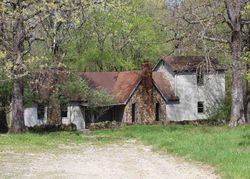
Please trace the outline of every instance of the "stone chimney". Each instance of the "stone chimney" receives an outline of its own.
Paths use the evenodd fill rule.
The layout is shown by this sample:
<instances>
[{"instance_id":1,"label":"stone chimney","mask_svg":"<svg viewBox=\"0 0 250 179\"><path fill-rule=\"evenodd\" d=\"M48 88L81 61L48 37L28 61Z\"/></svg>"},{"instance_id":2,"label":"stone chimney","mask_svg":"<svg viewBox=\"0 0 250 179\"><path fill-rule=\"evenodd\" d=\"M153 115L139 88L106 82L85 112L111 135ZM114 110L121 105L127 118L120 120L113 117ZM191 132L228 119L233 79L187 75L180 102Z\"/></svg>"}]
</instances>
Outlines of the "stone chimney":
<instances>
[{"instance_id":1,"label":"stone chimney","mask_svg":"<svg viewBox=\"0 0 250 179\"><path fill-rule=\"evenodd\" d=\"M142 84L146 91L152 90L153 84L152 74L152 70L148 61L144 61L146 62L142 63L141 67L141 71L142 81L143 84Z\"/></svg>"},{"instance_id":2,"label":"stone chimney","mask_svg":"<svg viewBox=\"0 0 250 179\"><path fill-rule=\"evenodd\" d=\"M154 109L153 100L153 85L152 70L149 63L146 60L141 66L142 87L142 96L144 108L143 106L144 110L145 108L144 119L145 120L144 122L148 123L152 123L154 119L154 112L153 107Z\"/></svg>"}]
</instances>

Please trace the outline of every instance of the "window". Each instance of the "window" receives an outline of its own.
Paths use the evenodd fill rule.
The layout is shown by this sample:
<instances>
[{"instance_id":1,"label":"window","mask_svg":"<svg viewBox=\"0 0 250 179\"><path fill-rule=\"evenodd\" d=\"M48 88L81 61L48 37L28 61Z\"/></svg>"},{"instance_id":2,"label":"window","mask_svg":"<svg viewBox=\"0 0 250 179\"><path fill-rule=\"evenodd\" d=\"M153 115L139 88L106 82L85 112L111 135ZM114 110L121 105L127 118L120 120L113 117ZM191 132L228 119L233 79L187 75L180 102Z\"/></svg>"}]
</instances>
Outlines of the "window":
<instances>
[{"instance_id":1,"label":"window","mask_svg":"<svg viewBox=\"0 0 250 179\"><path fill-rule=\"evenodd\" d=\"M44 105L38 104L37 110L38 118L39 120L43 120L45 112L45 106Z\"/></svg>"},{"instance_id":2,"label":"window","mask_svg":"<svg viewBox=\"0 0 250 179\"><path fill-rule=\"evenodd\" d=\"M197 75L197 85L204 85L204 73L200 72L198 72Z\"/></svg>"},{"instance_id":3,"label":"window","mask_svg":"<svg viewBox=\"0 0 250 179\"><path fill-rule=\"evenodd\" d=\"M198 104L198 113L204 113L204 102L199 101Z\"/></svg>"},{"instance_id":4,"label":"window","mask_svg":"<svg viewBox=\"0 0 250 179\"><path fill-rule=\"evenodd\" d=\"M60 109L61 107L61 117L67 117L67 104L61 104Z\"/></svg>"}]
</instances>

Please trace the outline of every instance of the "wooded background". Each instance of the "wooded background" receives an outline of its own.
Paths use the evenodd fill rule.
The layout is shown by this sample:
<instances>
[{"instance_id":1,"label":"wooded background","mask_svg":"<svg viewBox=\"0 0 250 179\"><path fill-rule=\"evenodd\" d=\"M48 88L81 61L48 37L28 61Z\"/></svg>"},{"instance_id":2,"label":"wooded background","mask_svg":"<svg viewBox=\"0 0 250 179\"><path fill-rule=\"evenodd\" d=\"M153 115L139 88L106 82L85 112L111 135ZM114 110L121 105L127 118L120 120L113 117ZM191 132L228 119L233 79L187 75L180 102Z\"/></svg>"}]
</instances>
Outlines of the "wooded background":
<instances>
[{"instance_id":1,"label":"wooded background","mask_svg":"<svg viewBox=\"0 0 250 179\"><path fill-rule=\"evenodd\" d=\"M85 82L76 77L76 73L80 71L117 71L138 69L143 60L148 59L153 66L162 55L205 55L208 68L210 57L215 57L227 67L227 96L224 104L215 117L228 119L230 126L235 126L245 123L250 115L250 87L247 83L250 57L250 3L246 0L155 0L1 0L0 5L0 126L2 131L7 131L6 118L11 106L12 112L9 132L22 132L26 130L24 125L23 112L24 106L29 104L31 98L48 104L51 123L60 123L58 111L60 101L69 97L63 93L67 90L68 94L74 94L75 90L79 89L78 93L82 95L84 99L91 100L93 104L106 103L110 102L105 92L91 92ZM56 76L69 75L71 81L61 83ZM34 80L39 75L41 80ZM48 76L50 80L44 83ZM40 74L47 74L47 77Z\"/></svg>"}]
</instances>

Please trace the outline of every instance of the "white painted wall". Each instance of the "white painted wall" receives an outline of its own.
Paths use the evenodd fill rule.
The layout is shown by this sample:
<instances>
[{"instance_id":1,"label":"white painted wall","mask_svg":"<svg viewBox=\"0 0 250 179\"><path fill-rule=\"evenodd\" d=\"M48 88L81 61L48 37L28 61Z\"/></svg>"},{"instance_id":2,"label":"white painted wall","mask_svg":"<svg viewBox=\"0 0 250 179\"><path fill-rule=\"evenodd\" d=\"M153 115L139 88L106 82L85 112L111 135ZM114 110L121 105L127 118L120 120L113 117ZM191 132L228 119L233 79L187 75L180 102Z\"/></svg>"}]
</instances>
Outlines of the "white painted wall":
<instances>
[{"instance_id":1,"label":"white painted wall","mask_svg":"<svg viewBox=\"0 0 250 179\"><path fill-rule=\"evenodd\" d=\"M76 125L78 131L79 130L85 129L85 119L84 110L82 110L80 106L76 104L69 104L68 108L67 117L63 117L62 120L62 124L68 125L72 123ZM34 105L34 106L27 108L24 109L24 114L25 126L30 127L38 126L47 123L47 106L45 109L44 119L38 119L37 106L38 105Z\"/></svg>"},{"instance_id":2,"label":"white painted wall","mask_svg":"<svg viewBox=\"0 0 250 179\"><path fill-rule=\"evenodd\" d=\"M85 129L85 118L84 109L83 111L79 105L77 105L72 104L68 106L67 118L69 119L69 123L72 123L76 125L78 131L79 130Z\"/></svg>"},{"instance_id":3,"label":"white painted wall","mask_svg":"<svg viewBox=\"0 0 250 179\"><path fill-rule=\"evenodd\" d=\"M175 79L173 86L172 84L173 90L176 86L176 93L180 100L179 104L175 103L170 103L166 105L167 121L181 121L188 120L186 121L202 119L207 119L210 112L220 105L223 100L225 96L225 76L223 72L211 74L205 74L204 78L204 86L198 86L197 84L196 73L189 72L176 74L169 78ZM166 68L166 65L162 65L156 70L164 73L167 79L169 74L173 74L169 68ZM204 101L205 113L203 114L199 114L197 108L198 101Z\"/></svg>"},{"instance_id":4,"label":"white painted wall","mask_svg":"<svg viewBox=\"0 0 250 179\"><path fill-rule=\"evenodd\" d=\"M46 123L46 119L38 119L37 105L33 105L32 107L25 108L24 111L24 116L25 126L30 127L38 126Z\"/></svg>"}]
</instances>

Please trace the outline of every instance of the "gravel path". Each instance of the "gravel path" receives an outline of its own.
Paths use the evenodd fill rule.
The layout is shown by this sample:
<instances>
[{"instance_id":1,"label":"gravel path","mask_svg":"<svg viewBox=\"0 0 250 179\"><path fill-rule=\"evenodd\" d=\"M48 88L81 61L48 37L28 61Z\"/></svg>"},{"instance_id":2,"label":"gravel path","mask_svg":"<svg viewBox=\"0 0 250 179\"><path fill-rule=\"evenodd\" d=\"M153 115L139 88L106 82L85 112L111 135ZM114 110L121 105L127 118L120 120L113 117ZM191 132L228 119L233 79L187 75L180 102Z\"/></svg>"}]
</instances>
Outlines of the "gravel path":
<instances>
[{"instance_id":1,"label":"gravel path","mask_svg":"<svg viewBox=\"0 0 250 179\"><path fill-rule=\"evenodd\" d=\"M219 178L210 167L205 166L198 164L190 163L184 160L155 152L149 147L135 141L129 141L119 144L113 144L100 146L95 145L61 146L59 151L48 153L24 153L0 152L0 178L48 178L63 178L110 179L181 179L208 179Z\"/></svg>"}]
</instances>

